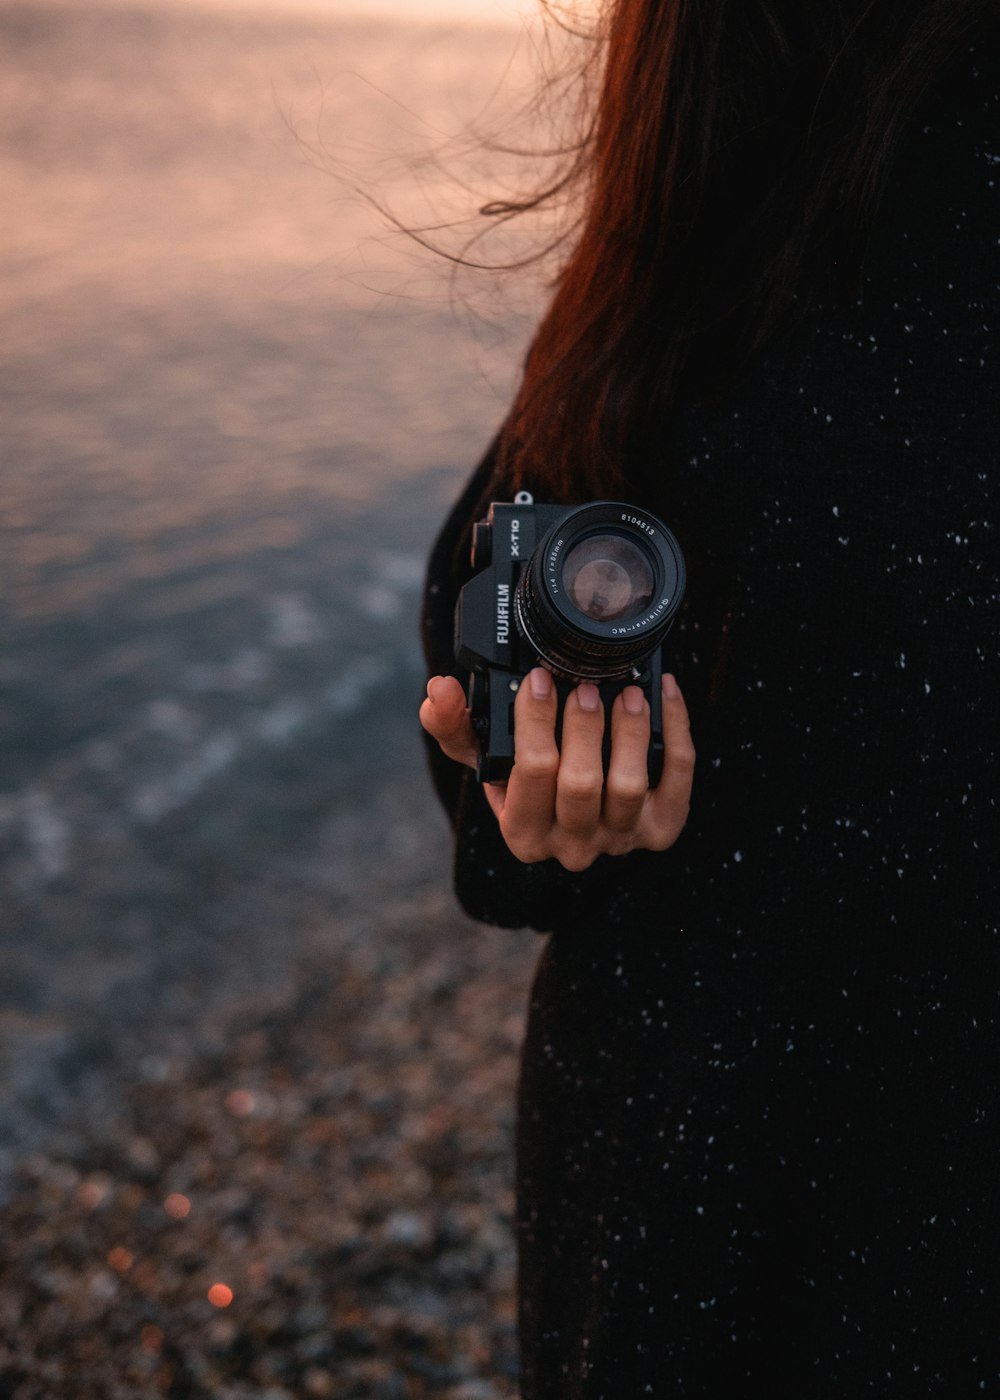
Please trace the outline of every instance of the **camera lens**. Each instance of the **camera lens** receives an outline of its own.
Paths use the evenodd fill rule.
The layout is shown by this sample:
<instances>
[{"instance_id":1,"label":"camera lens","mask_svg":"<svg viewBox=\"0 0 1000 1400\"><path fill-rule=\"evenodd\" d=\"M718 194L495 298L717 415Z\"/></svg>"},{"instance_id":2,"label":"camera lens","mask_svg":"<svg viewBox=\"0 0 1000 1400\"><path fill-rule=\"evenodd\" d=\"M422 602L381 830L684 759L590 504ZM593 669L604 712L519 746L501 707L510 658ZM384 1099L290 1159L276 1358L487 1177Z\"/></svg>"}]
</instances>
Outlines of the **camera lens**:
<instances>
[{"instance_id":1,"label":"camera lens","mask_svg":"<svg viewBox=\"0 0 1000 1400\"><path fill-rule=\"evenodd\" d=\"M568 511L542 538L521 575L515 595L515 616L519 630L553 671L573 679L610 680L627 676L659 646L672 623L683 596L685 575L683 558L677 540L656 516L622 503L601 502Z\"/></svg>"},{"instance_id":2,"label":"camera lens","mask_svg":"<svg viewBox=\"0 0 1000 1400\"><path fill-rule=\"evenodd\" d=\"M652 600L654 581L653 569L643 550L632 541L620 535L600 534L586 538L571 547L563 563L562 580L567 593L578 610L593 621L636 618Z\"/></svg>"}]
</instances>

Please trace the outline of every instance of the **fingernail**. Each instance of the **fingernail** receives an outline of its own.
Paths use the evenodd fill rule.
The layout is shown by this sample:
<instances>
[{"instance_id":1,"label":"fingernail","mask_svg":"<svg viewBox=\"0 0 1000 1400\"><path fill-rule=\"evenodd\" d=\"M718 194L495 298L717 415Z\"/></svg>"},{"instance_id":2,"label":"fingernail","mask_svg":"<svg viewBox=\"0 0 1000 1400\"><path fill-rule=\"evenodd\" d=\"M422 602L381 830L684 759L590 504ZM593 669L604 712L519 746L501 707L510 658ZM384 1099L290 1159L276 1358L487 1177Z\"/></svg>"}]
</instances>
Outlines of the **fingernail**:
<instances>
[{"instance_id":1,"label":"fingernail","mask_svg":"<svg viewBox=\"0 0 1000 1400\"><path fill-rule=\"evenodd\" d=\"M636 715L642 714L644 710L644 696L642 690L636 686L627 686L623 692L623 701L625 709L629 714Z\"/></svg>"},{"instance_id":2,"label":"fingernail","mask_svg":"<svg viewBox=\"0 0 1000 1400\"><path fill-rule=\"evenodd\" d=\"M589 683L584 683L577 686L576 693L578 702L581 709L588 712L596 712L600 707L600 696L596 685Z\"/></svg>"},{"instance_id":3,"label":"fingernail","mask_svg":"<svg viewBox=\"0 0 1000 1400\"><path fill-rule=\"evenodd\" d=\"M536 667L529 674L530 689L533 698L541 700L550 697L552 684L550 674L544 667Z\"/></svg>"},{"instance_id":4,"label":"fingernail","mask_svg":"<svg viewBox=\"0 0 1000 1400\"><path fill-rule=\"evenodd\" d=\"M441 676L430 677L427 686L427 695L431 702L435 704L443 679Z\"/></svg>"},{"instance_id":5,"label":"fingernail","mask_svg":"<svg viewBox=\"0 0 1000 1400\"><path fill-rule=\"evenodd\" d=\"M676 680L672 674L668 673L663 676L663 692L666 699L671 700L677 699L680 693Z\"/></svg>"}]
</instances>

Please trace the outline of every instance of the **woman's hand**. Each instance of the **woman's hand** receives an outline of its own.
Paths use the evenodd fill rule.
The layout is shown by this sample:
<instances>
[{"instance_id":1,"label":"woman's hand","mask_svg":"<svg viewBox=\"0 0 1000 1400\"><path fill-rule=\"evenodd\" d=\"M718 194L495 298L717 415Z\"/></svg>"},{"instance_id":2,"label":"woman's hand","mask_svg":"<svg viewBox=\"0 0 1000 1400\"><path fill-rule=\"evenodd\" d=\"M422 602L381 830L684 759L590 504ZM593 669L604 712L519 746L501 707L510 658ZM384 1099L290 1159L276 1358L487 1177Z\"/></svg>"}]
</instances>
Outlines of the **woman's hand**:
<instances>
[{"instance_id":1,"label":"woman's hand","mask_svg":"<svg viewBox=\"0 0 1000 1400\"><path fill-rule=\"evenodd\" d=\"M664 768L657 788L648 788L649 705L639 686L627 686L612 705L612 750L606 781L601 763L605 712L597 687L588 683L577 686L565 703L561 750L555 740L557 698L550 673L540 666L528 674L515 699L515 763L507 783L484 784L484 791L510 851L524 863L555 857L568 871L583 871L601 854L621 855L636 849L665 850L677 840L688 814L695 759L685 703L671 674L663 677ZM460 683L452 677L432 677L420 714L421 724L450 758L475 768L479 748Z\"/></svg>"}]
</instances>

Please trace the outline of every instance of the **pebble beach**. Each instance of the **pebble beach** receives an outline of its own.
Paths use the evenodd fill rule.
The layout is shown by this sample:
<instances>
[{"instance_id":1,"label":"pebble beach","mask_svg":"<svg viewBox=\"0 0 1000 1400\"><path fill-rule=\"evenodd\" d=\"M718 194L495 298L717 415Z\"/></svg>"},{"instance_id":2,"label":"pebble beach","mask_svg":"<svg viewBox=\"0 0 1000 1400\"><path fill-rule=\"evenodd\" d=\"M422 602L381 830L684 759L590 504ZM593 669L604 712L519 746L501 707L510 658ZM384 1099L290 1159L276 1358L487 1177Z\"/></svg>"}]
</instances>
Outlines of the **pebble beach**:
<instances>
[{"instance_id":1,"label":"pebble beach","mask_svg":"<svg viewBox=\"0 0 1000 1400\"><path fill-rule=\"evenodd\" d=\"M230 1016L216 1054L152 1063L90 1106L98 1115L69 1151L35 1152L20 1164L18 1193L3 1213L5 1271L0 1308L5 1333L4 1394L20 1397L78 1396L82 1400L158 1395L289 1400L293 1397L444 1397L477 1400L518 1394L510 1166L514 1082L528 981L524 960L455 915L447 900L428 894L379 911L377 925L324 928L311 973L296 996L262 1016L256 1006Z\"/></svg>"}]
</instances>

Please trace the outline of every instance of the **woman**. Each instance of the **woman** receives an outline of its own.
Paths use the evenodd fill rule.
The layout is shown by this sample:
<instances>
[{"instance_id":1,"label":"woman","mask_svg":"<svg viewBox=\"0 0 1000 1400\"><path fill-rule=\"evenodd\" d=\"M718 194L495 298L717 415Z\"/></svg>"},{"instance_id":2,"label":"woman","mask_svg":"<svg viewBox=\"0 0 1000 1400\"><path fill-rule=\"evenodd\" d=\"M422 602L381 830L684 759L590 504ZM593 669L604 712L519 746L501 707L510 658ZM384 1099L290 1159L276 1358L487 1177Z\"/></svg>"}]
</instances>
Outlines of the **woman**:
<instances>
[{"instance_id":1,"label":"woman","mask_svg":"<svg viewBox=\"0 0 1000 1400\"><path fill-rule=\"evenodd\" d=\"M734 1396L755 1383L800 1400L993 1393L1000 1384L998 968L995 789L998 385L989 357L996 323L1000 64L995 3L915 0L616 0L601 23L605 72L592 127L571 173L581 194L580 229L531 350L513 411L443 530L430 564L424 631L432 678L422 713L438 788L456 827L456 890L476 918L548 932L533 991L520 1085L517 1175L524 1397ZM646 719L619 702L606 785L589 688L570 699L561 753L543 673L517 695L515 768L507 787L480 788L469 770L476 749L451 648L453 601L467 578L470 524L521 487L543 501L626 500L663 516L688 556L688 599L667 646L698 744L698 770L684 827L693 758L683 700L667 684L668 766L656 793L633 792Z\"/></svg>"}]
</instances>

